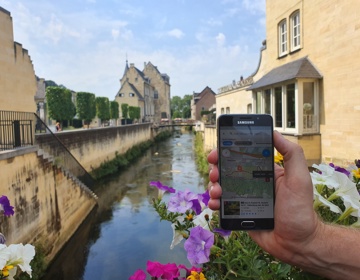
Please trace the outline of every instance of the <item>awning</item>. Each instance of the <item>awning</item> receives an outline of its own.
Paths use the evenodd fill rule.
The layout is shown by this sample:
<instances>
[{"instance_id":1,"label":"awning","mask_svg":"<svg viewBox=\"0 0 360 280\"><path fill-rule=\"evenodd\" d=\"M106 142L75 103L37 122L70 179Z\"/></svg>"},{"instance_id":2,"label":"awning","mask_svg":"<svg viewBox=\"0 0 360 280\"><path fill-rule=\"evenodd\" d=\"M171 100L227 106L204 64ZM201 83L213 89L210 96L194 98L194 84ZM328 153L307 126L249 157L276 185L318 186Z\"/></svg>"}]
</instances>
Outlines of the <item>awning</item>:
<instances>
[{"instance_id":1,"label":"awning","mask_svg":"<svg viewBox=\"0 0 360 280\"><path fill-rule=\"evenodd\" d=\"M264 87L283 82L297 78L310 78L321 79L322 76L309 60L307 57L305 57L283 65L273 69L268 73L262 77L256 82L251 85L247 90L253 90Z\"/></svg>"}]
</instances>

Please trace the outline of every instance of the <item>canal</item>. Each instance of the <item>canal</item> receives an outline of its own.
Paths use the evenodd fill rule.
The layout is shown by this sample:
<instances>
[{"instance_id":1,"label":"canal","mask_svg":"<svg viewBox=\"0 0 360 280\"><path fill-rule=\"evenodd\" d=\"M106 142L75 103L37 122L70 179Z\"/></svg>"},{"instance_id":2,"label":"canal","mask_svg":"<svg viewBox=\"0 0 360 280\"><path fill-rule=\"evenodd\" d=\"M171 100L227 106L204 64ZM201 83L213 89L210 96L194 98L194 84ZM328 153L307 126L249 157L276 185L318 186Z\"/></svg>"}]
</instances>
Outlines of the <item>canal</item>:
<instances>
[{"instance_id":1,"label":"canal","mask_svg":"<svg viewBox=\"0 0 360 280\"><path fill-rule=\"evenodd\" d=\"M192 133L184 132L178 132L172 137L152 147L139 160L126 170L117 175L98 183L94 190L98 197L98 205L61 252L48 269L44 280L77 279L90 280L127 279L138 269L146 270L146 264L148 260L164 263L176 263L190 267L182 242L172 250L169 249L172 239L172 230L169 221L161 221L152 206L152 199L157 196L157 189L149 186L149 181L159 181L178 190L189 190L200 193L204 192L206 181L197 171L195 161L194 142L195 138Z\"/></svg>"}]
</instances>

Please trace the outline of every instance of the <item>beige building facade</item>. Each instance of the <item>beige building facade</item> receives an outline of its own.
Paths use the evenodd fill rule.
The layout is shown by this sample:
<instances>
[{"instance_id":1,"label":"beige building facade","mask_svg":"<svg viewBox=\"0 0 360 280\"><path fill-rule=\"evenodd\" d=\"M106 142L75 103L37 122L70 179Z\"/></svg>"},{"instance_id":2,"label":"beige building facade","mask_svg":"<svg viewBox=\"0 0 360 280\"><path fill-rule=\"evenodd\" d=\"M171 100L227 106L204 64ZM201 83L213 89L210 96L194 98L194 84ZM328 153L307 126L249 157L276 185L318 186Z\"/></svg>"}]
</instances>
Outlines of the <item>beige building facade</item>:
<instances>
[{"instance_id":1,"label":"beige building facade","mask_svg":"<svg viewBox=\"0 0 360 280\"><path fill-rule=\"evenodd\" d=\"M227 99L228 104L234 104L232 96L241 95L245 96L244 101L234 106L229 105L231 113L249 113L249 94L251 97L251 113L270 113L274 119L274 127L289 139L302 145L309 163L324 161L342 165L347 165L359 157L357 144L360 140L360 135L356 130L355 125L360 116L360 100L359 65L360 59L356 52L360 42L360 23L357 12L360 4L357 0L341 1L335 0L297 1L266 0L266 38L260 56L260 63L256 72L247 79L253 79L250 83L243 87L235 90L220 90L217 99L217 113L222 109L218 106L226 107L226 100L222 106L220 99Z\"/></svg>"},{"instance_id":2,"label":"beige building facade","mask_svg":"<svg viewBox=\"0 0 360 280\"><path fill-rule=\"evenodd\" d=\"M140 107L141 111L141 115L140 122L151 122L160 123L161 119L170 118L170 89L169 76L165 74L161 74L156 67L151 62L147 63L144 63L144 70L140 71L132 62L129 67L127 61L124 74L120 81L121 87L116 96L115 99L119 104L119 108L121 112L121 104L127 104L130 106Z\"/></svg>"},{"instance_id":3,"label":"beige building facade","mask_svg":"<svg viewBox=\"0 0 360 280\"><path fill-rule=\"evenodd\" d=\"M13 26L12 18L10 12L0 7L0 50L0 98L1 110L11 111L32 112L36 112L36 106L34 98L37 91L37 82L33 65L27 50L23 48L21 44L14 41Z\"/></svg>"}]
</instances>

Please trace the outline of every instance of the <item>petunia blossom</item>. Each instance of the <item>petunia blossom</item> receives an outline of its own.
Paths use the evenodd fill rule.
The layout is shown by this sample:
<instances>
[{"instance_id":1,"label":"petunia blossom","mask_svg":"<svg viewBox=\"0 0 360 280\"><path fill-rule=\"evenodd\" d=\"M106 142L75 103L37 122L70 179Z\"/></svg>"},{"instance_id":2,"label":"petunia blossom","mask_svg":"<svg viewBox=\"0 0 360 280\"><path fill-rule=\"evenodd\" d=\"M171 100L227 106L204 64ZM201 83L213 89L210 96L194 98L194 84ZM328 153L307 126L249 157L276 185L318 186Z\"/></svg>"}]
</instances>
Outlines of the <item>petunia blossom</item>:
<instances>
[{"instance_id":1,"label":"petunia blossom","mask_svg":"<svg viewBox=\"0 0 360 280\"><path fill-rule=\"evenodd\" d=\"M129 280L146 280L146 276L145 272L140 269L139 269L131 276L130 276Z\"/></svg>"},{"instance_id":2,"label":"petunia blossom","mask_svg":"<svg viewBox=\"0 0 360 280\"><path fill-rule=\"evenodd\" d=\"M14 214L14 210L13 209L14 207L10 205L10 202L6 195L5 197L4 195L0 197L0 210L2 210L3 211L5 216L9 216Z\"/></svg>"},{"instance_id":3,"label":"petunia blossom","mask_svg":"<svg viewBox=\"0 0 360 280\"><path fill-rule=\"evenodd\" d=\"M204 229L200 226L196 226L190 230L190 235L188 239L184 242L184 247L187 252L187 257L191 264L195 266L209 261L210 252L210 248L214 245L214 235L211 231Z\"/></svg>"},{"instance_id":4,"label":"petunia blossom","mask_svg":"<svg viewBox=\"0 0 360 280\"><path fill-rule=\"evenodd\" d=\"M35 249L33 245L28 244L24 245L20 243L21 244L13 244L9 245L7 249L10 253L9 259L8 260L7 265L18 265L23 272L26 272L31 278L32 270L32 269L30 265L31 260L34 258L35 254Z\"/></svg>"},{"instance_id":5,"label":"petunia blossom","mask_svg":"<svg viewBox=\"0 0 360 280\"><path fill-rule=\"evenodd\" d=\"M169 280L178 278L180 274L178 268L176 264L171 264L169 263L165 265L158 262L154 262L148 261L147 264L147 272L153 277L157 277L163 279L169 279Z\"/></svg>"},{"instance_id":6,"label":"petunia blossom","mask_svg":"<svg viewBox=\"0 0 360 280\"><path fill-rule=\"evenodd\" d=\"M196 226L200 226L205 229L210 230L208 221L212 219L213 210L206 208L198 215L196 217L193 221L193 222L195 225Z\"/></svg>"},{"instance_id":7,"label":"petunia blossom","mask_svg":"<svg viewBox=\"0 0 360 280\"><path fill-rule=\"evenodd\" d=\"M341 209L336 205L329 201L320 194L315 186L314 186L313 190L314 192L314 208L316 209L320 206L324 206L329 207L330 210L335 213L342 213Z\"/></svg>"},{"instance_id":8,"label":"petunia blossom","mask_svg":"<svg viewBox=\"0 0 360 280\"><path fill-rule=\"evenodd\" d=\"M192 209L193 205L192 199L193 200L197 199L197 194L194 193L188 190L184 190L186 191L178 191L175 195L171 197L167 207L168 211L173 212L185 213L188 210Z\"/></svg>"},{"instance_id":9,"label":"petunia blossom","mask_svg":"<svg viewBox=\"0 0 360 280\"><path fill-rule=\"evenodd\" d=\"M176 222L172 224L171 225L173 232L173 238L172 242L170 246L170 249L172 249L177 245L184 239L182 231L176 230L176 226L177 222ZM179 216L178 218L177 216L177 221L181 223L184 221L184 217L183 216Z\"/></svg>"},{"instance_id":10,"label":"petunia blossom","mask_svg":"<svg viewBox=\"0 0 360 280\"><path fill-rule=\"evenodd\" d=\"M219 228L215 228L214 227L213 232L217 233L224 238L227 243L228 241L228 240L232 231L228 230L226 230Z\"/></svg>"},{"instance_id":11,"label":"petunia blossom","mask_svg":"<svg viewBox=\"0 0 360 280\"><path fill-rule=\"evenodd\" d=\"M341 166L337 166L332 163L328 164L336 170L334 171L340 172L346 175L347 176L351 175L350 174L350 172L344 168L340 167Z\"/></svg>"},{"instance_id":12,"label":"petunia blossom","mask_svg":"<svg viewBox=\"0 0 360 280\"><path fill-rule=\"evenodd\" d=\"M154 186L159 190L158 197L161 199L163 196L165 192L174 193L176 192L175 189L162 184L160 181L152 181L148 184L150 184L150 186Z\"/></svg>"}]
</instances>

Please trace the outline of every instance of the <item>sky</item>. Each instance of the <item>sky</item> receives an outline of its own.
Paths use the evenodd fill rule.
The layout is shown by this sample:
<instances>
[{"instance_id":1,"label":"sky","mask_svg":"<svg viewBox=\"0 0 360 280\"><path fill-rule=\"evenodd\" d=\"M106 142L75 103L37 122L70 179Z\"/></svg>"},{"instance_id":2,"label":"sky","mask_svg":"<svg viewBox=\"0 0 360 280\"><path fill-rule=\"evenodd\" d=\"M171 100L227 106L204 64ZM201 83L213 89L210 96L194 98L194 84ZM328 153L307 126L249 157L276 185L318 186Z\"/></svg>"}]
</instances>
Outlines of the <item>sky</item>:
<instances>
[{"instance_id":1,"label":"sky","mask_svg":"<svg viewBox=\"0 0 360 280\"><path fill-rule=\"evenodd\" d=\"M0 0L0 6L10 12L13 20L14 40L29 51L37 77L53 81L77 92L84 91L93 93L98 97L108 97L112 102L120 88L120 80L123 75L126 63L133 63L142 72L145 63L151 62L161 73L165 73L170 77L171 97L201 92L207 85L217 94L219 88L231 84L233 80L239 81L240 76L247 77L256 71L260 56L260 49L265 38L265 0L53 0Z\"/></svg>"}]
</instances>

